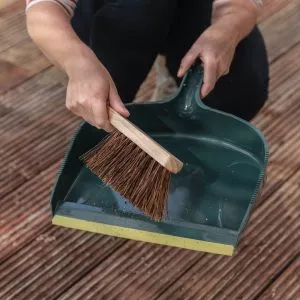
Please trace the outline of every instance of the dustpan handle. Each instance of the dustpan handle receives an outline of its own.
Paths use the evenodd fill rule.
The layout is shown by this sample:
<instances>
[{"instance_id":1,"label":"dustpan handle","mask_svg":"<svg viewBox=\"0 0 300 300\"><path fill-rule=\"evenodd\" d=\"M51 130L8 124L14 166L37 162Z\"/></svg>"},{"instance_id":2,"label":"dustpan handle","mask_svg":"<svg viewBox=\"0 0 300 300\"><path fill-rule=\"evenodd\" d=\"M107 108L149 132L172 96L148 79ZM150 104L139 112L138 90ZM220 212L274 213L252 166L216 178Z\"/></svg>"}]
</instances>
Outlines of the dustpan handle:
<instances>
[{"instance_id":1,"label":"dustpan handle","mask_svg":"<svg viewBox=\"0 0 300 300\"><path fill-rule=\"evenodd\" d=\"M187 114L191 114L197 111L209 108L202 102L200 96L200 90L203 83L203 79L204 71L199 61L191 67L185 75L180 86L178 95L177 100L178 98L177 106L181 113Z\"/></svg>"}]
</instances>

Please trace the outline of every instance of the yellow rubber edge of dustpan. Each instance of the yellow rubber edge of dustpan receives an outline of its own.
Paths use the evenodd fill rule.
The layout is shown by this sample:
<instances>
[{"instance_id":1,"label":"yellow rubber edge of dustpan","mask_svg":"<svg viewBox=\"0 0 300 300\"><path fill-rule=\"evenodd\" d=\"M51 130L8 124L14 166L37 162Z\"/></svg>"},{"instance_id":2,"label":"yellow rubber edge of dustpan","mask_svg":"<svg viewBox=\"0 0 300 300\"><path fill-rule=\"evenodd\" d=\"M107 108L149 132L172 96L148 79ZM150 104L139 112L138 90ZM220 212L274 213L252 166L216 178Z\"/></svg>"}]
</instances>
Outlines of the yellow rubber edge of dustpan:
<instances>
[{"instance_id":1,"label":"yellow rubber edge of dustpan","mask_svg":"<svg viewBox=\"0 0 300 300\"><path fill-rule=\"evenodd\" d=\"M164 245L181 248L192 250L205 252L229 256L232 256L235 248L231 245L197 240L158 233L153 232L122 227L83 220L63 216L59 215L55 215L52 220L53 225L61 226L69 228L82 230L100 234L108 235L123 238L139 241L147 242Z\"/></svg>"}]
</instances>

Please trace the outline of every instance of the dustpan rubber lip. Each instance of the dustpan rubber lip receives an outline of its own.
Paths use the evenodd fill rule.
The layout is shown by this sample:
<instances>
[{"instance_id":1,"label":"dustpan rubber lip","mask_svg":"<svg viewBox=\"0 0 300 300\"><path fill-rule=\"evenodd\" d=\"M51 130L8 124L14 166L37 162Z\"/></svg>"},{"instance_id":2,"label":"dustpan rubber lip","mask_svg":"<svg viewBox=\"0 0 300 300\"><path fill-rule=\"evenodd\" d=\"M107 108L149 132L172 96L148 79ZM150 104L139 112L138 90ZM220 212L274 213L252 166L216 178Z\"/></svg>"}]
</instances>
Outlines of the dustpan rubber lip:
<instances>
[{"instance_id":1,"label":"dustpan rubber lip","mask_svg":"<svg viewBox=\"0 0 300 300\"><path fill-rule=\"evenodd\" d=\"M222 228L205 224L194 224L189 222L185 223L181 220L171 220L167 218L159 222L152 221L147 217L141 214L140 217L141 218L131 219L129 214L119 214L117 215L108 213L97 207L92 206L85 204L80 204L78 203L65 201L59 208L55 213L60 214L67 216L73 217L78 219L82 219L84 215L84 220L89 221L96 221L103 222L107 224L115 225L119 225L121 222L124 226L133 228L140 227L151 228L158 231L162 229L161 225L172 226L178 226L178 222L179 223L189 229L193 230L197 230L205 232L208 232L214 236L219 236L223 237L225 235L231 237L225 242L231 244L236 242L236 236L239 230L235 230L227 228Z\"/></svg>"},{"instance_id":2,"label":"dustpan rubber lip","mask_svg":"<svg viewBox=\"0 0 300 300\"><path fill-rule=\"evenodd\" d=\"M226 243L221 241L200 239L186 237L179 235L169 234L165 232L157 231L147 227L147 222L145 222L144 226L139 225L135 227L127 226L126 222L122 224L117 217L113 217L115 222L109 222L103 218L105 214L98 213L95 219L91 213L90 218L87 218L87 212L84 213L84 216L79 216L77 212L81 213L82 205L78 205L75 203L64 203L56 213L52 219L52 223L55 225L102 234L120 237L130 239L161 244L194 250L203 251L219 254L228 255L233 255L234 250L236 243Z\"/></svg>"}]
</instances>

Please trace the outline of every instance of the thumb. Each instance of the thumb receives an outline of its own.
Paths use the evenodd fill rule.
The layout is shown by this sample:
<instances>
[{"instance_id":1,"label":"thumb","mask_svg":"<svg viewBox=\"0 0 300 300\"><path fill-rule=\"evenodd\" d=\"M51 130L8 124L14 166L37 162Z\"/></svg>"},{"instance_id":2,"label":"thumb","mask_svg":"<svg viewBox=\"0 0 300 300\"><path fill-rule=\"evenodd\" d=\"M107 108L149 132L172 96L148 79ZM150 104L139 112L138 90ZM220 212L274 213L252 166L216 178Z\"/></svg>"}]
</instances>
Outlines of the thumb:
<instances>
[{"instance_id":1,"label":"thumb","mask_svg":"<svg viewBox=\"0 0 300 300\"><path fill-rule=\"evenodd\" d=\"M129 112L121 100L116 88L112 83L110 87L109 102L110 106L117 112L123 116L125 117L129 117L130 113Z\"/></svg>"}]
</instances>

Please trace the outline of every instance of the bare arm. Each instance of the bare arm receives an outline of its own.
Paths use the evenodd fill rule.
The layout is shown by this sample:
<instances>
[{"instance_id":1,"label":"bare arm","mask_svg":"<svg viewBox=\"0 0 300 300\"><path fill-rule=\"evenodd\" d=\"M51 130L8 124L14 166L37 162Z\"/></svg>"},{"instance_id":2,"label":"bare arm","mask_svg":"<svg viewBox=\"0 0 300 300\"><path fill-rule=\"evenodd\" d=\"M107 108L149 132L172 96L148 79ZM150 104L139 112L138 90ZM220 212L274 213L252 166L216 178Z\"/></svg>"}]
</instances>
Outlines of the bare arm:
<instances>
[{"instance_id":1,"label":"bare arm","mask_svg":"<svg viewBox=\"0 0 300 300\"><path fill-rule=\"evenodd\" d=\"M112 129L108 120L108 116L107 103L118 112L124 116L128 116L128 112L121 100L111 77L106 69L97 58L91 49L84 44L76 34L70 24L70 17L65 12L63 8L56 4L51 2L38 2L27 10L27 27L29 35L36 44L51 61L65 71L69 78L66 101L66 106L75 114L81 117L91 124L98 128L102 128L108 131Z\"/></svg>"},{"instance_id":2,"label":"bare arm","mask_svg":"<svg viewBox=\"0 0 300 300\"><path fill-rule=\"evenodd\" d=\"M29 34L32 39L43 52L53 63L61 68L69 75L75 62L79 64L88 58L97 60L92 51L83 43L80 40L70 25L70 18L61 7L51 2L42 2L34 5L27 12L27 29Z\"/></svg>"},{"instance_id":3,"label":"bare arm","mask_svg":"<svg viewBox=\"0 0 300 300\"><path fill-rule=\"evenodd\" d=\"M238 43L247 36L251 31L256 24L259 10L259 8L253 0L215 0L213 4L212 20L212 24L215 24L227 26L230 24L230 29L235 31L237 40Z\"/></svg>"}]
</instances>

